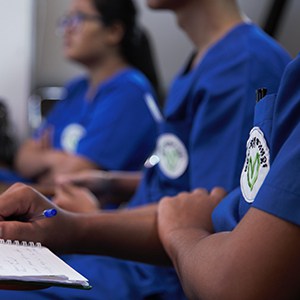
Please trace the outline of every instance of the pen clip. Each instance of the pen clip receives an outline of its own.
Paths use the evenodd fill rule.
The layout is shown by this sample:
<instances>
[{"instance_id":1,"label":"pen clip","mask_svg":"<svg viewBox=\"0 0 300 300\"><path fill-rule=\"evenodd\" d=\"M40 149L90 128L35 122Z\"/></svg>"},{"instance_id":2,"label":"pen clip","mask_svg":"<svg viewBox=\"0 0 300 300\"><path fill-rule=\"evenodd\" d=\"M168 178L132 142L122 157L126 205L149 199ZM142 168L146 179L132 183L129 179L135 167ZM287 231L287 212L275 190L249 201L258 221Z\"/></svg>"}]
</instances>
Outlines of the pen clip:
<instances>
[{"instance_id":1,"label":"pen clip","mask_svg":"<svg viewBox=\"0 0 300 300\"><path fill-rule=\"evenodd\" d=\"M267 92L267 89L265 88L260 88L256 90L256 102L258 103L262 98L266 96Z\"/></svg>"}]
</instances>

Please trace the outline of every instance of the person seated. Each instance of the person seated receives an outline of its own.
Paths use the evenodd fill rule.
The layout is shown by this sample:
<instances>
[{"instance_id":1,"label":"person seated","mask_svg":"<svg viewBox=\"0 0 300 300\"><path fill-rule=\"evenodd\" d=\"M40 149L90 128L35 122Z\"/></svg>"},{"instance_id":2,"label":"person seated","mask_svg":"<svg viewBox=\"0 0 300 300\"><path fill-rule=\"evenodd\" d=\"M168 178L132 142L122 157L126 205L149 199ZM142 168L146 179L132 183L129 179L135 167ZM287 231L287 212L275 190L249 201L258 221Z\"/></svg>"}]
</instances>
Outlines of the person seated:
<instances>
[{"instance_id":1,"label":"person seated","mask_svg":"<svg viewBox=\"0 0 300 300\"><path fill-rule=\"evenodd\" d=\"M145 44L147 37L145 30L140 27L136 19L136 12L131 1L125 1L123 14L118 12L120 4L115 1L103 11L99 9L103 6L102 1L73 1L72 7L68 14L61 19L60 28L63 34L63 42L64 55L67 59L80 64L86 68L87 73L72 80L66 86L66 94L64 100L58 102L47 117L45 122L35 133L33 137L24 142L19 148L14 159L14 165L17 173L7 177L4 169L0 181L31 181L44 185L54 185L56 175L83 170L92 170L99 169L108 170L139 171L147 157L154 148L157 134L157 125L148 107L149 97L156 106L156 93L146 76L157 86L157 80L149 42Z\"/></svg>"},{"instance_id":2,"label":"person seated","mask_svg":"<svg viewBox=\"0 0 300 300\"><path fill-rule=\"evenodd\" d=\"M221 201L224 195L223 190L214 190L209 194L204 191L197 191L192 194L182 194L175 198L162 200L158 211L158 222L160 239L176 268L188 297L196 299L299 299L300 291L298 282L300 261L298 251L300 244L299 200L300 190L299 178L300 150L299 144L300 132L300 89L297 79L300 75L300 57L298 56L287 68L277 95L265 96L256 106L255 111L254 126L249 135L244 166L241 173L240 187Z\"/></svg>"},{"instance_id":3,"label":"person seated","mask_svg":"<svg viewBox=\"0 0 300 300\"><path fill-rule=\"evenodd\" d=\"M300 267L300 258L298 254L300 245L299 198L300 192L299 175L300 149L299 145L300 131L300 91L298 80L300 73L300 55L286 69L277 95L267 95L256 105L254 123L247 144L244 167L241 172L241 186L227 195L223 188L215 188L210 191L203 189L197 189L190 193L185 192L173 197L165 197L157 204L126 210L121 213L75 214L56 207L58 211L57 219L33 222L5 221L6 218L32 215L54 206L51 202L31 188L24 185L16 185L0 196L0 209L2 220L0 224L2 239L23 239L41 241L56 251L100 254L160 264L174 264L187 297L193 299L297 299L300 295L298 280ZM258 152L262 163L256 166L255 159ZM102 227L110 228L112 235L106 235ZM78 236L68 234L69 230L77 230ZM51 232L60 232L55 237ZM250 179L245 181L245 175Z\"/></svg>"},{"instance_id":4,"label":"person seated","mask_svg":"<svg viewBox=\"0 0 300 300\"><path fill-rule=\"evenodd\" d=\"M167 257L158 238L156 227L157 213L156 204L163 196L174 196L183 190L190 191L199 186L209 189L217 185L230 191L239 185L239 173L242 168L244 156L243 151L252 122L255 103L255 90L260 87L266 87L269 92L276 92L283 71L291 57L274 41L255 25L243 19L236 1L232 0L177 0L148 0L148 5L153 8L169 9L175 12L180 25L195 45L196 52L175 78L168 95L163 116L158 117L160 133L155 151L151 157L158 157L158 164L150 159L152 166L145 169L136 193L125 208L115 211L87 214L79 214L81 228L77 230L77 215L60 209L56 221L64 228L58 235L64 231L64 238L70 242L68 246L58 237L59 245L54 249L70 251L81 253L112 255L121 253L119 257L137 260L150 253L147 263L157 261L164 262ZM104 257L99 257L91 263L91 256L81 256L80 260L65 260L90 280L94 291L81 293L71 290L64 292L56 287L39 292L29 292L21 295L33 299L54 298L115 299L143 299L147 298L180 299L185 298L174 269L131 262ZM22 186L17 186L6 193L5 199L9 194L13 198L21 191L31 199L35 193ZM48 202L36 202L36 207L29 208L24 202L28 211L40 209L49 205ZM82 243L80 247L67 233L76 232L76 237ZM20 224L13 222L16 227L29 225L30 230L35 230L35 224ZM48 242L39 231L33 238ZM21 294L10 292L2 297L17 297ZM48 246L54 247L53 241L49 241ZM89 230L89 237L84 234L85 230ZM94 272L95 276L89 276L88 272ZM41 224L41 228L45 228L48 224ZM141 245L135 248L135 243ZM72 221L76 226L72 228Z\"/></svg>"}]
</instances>

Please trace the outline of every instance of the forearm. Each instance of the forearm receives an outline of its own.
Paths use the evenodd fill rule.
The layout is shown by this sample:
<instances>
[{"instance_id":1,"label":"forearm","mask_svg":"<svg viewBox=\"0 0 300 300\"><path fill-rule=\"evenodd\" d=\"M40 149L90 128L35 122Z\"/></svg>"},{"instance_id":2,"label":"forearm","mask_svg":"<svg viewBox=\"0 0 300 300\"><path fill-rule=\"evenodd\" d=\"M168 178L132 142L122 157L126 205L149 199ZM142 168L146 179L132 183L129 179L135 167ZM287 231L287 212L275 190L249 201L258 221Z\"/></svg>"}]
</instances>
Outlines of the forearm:
<instances>
[{"instance_id":1,"label":"forearm","mask_svg":"<svg viewBox=\"0 0 300 300\"><path fill-rule=\"evenodd\" d=\"M218 293L220 289L218 277L218 270L225 258L217 249L223 244L219 241L216 243L211 237L209 233L205 231L197 229L183 229L172 233L167 246L166 249L178 274L185 292L185 293L189 299L220 299Z\"/></svg>"},{"instance_id":2,"label":"forearm","mask_svg":"<svg viewBox=\"0 0 300 300\"><path fill-rule=\"evenodd\" d=\"M19 149L16 155L14 163L16 170L23 176L27 178L33 178L38 176L41 174L46 173L49 169L49 164L47 160L47 156L45 154L46 150L42 149L35 144L35 141L28 141Z\"/></svg>"},{"instance_id":3,"label":"forearm","mask_svg":"<svg viewBox=\"0 0 300 300\"><path fill-rule=\"evenodd\" d=\"M77 181L79 185L83 185L87 187L91 190L96 193L114 193L117 188L122 192L133 193L137 187L140 181L141 176L141 172L117 171L97 171L95 172L91 172L88 174L79 175L79 176L72 179L76 184Z\"/></svg>"},{"instance_id":4,"label":"forearm","mask_svg":"<svg viewBox=\"0 0 300 300\"><path fill-rule=\"evenodd\" d=\"M82 219L78 222L78 235L75 236L79 243L76 246L76 252L105 255L121 258L149 263L160 264L169 264L170 262L162 246L158 236L156 219L157 217L156 206L151 207L108 213L103 213L92 215L83 215Z\"/></svg>"},{"instance_id":5,"label":"forearm","mask_svg":"<svg viewBox=\"0 0 300 300\"><path fill-rule=\"evenodd\" d=\"M107 192L112 202L117 203L128 202L135 192L137 188L141 178L141 172L108 172Z\"/></svg>"},{"instance_id":6,"label":"forearm","mask_svg":"<svg viewBox=\"0 0 300 300\"><path fill-rule=\"evenodd\" d=\"M66 211L54 206L52 202L31 188L23 184L18 183L9 188L6 192L0 195L0 224L1 238L6 239L39 242L56 252L61 253L76 253L97 254L157 264L166 264L170 263L168 257L164 251L158 236L157 225L157 209L156 205L109 213L79 214ZM39 220L31 222L12 221L21 218L29 218L40 213L49 208L53 208L57 209L57 216L48 220Z\"/></svg>"},{"instance_id":7,"label":"forearm","mask_svg":"<svg viewBox=\"0 0 300 300\"><path fill-rule=\"evenodd\" d=\"M188 228L174 231L170 233L164 243L166 251L168 252L177 271L186 294L189 299L228 299L232 300L239 299L298 299L300 290L298 280L300 263L298 245L300 245L299 238L299 227L268 214L251 208L246 216L232 232L226 232L210 234L206 231L195 228Z\"/></svg>"},{"instance_id":8,"label":"forearm","mask_svg":"<svg viewBox=\"0 0 300 300\"><path fill-rule=\"evenodd\" d=\"M79 171L80 170L85 170L96 169L97 167L94 163L81 156L74 154L70 154L60 150L56 150L52 148L46 149L40 149L37 147L27 146L29 147L23 147L17 156L16 161L16 168L24 177L37 179L41 183L47 183L54 182L56 176L62 174L66 174Z\"/></svg>"}]
</instances>

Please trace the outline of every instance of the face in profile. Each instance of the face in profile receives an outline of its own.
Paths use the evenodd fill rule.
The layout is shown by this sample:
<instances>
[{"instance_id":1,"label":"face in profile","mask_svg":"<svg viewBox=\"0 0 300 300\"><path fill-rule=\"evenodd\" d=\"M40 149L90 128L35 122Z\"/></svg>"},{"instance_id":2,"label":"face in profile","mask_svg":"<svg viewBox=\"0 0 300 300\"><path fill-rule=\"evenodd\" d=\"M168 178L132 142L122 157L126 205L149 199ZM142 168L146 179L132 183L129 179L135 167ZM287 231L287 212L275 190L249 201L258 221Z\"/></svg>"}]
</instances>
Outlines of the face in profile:
<instances>
[{"instance_id":1,"label":"face in profile","mask_svg":"<svg viewBox=\"0 0 300 300\"><path fill-rule=\"evenodd\" d=\"M73 0L69 11L63 21L64 30L63 39L63 44L64 56L69 59L86 65L91 64L97 60L103 59L108 50L107 29L102 22L101 16L94 6L92 0Z\"/></svg>"}]
</instances>

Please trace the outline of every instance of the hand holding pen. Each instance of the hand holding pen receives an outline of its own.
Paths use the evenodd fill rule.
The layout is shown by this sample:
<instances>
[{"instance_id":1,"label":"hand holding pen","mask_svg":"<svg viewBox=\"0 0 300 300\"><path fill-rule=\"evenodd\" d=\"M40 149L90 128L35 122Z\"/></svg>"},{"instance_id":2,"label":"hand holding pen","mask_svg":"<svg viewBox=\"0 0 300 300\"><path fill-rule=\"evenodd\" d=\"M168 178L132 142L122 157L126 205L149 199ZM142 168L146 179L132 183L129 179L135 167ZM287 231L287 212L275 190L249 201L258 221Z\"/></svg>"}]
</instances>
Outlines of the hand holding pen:
<instances>
[{"instance_id":1,"label":"hand holding pen","mask_svg":"<svg viewBox=\"0 0 300 300\"><path fill-rule=\"evenodd\" d=\"M26 216L12 216L5 218L5 221L13 221L28 222L32 222L43 219L47 218L51 218L57 215L57 210L53 208L51 209L47 209L45 210L40 213L36 213L32 215Z\"/></svg>"},{"instance_id":2,"label":"hand holding pen","mask_svg":"<svg viewBox=\"0 0 300 300\"><path fill-rule=\"evenodd\" d=\"M34 215L29 218L26 219L27 222L31 222L42 219L47 218L51 218L57 215L57 210L55 209L47 209L42 212L42 213Z\"/></svg>"},{"instance_id":3,"label":"hand holding pen","mask_svg":"<svg viewBox=\"0 0 300 300\"><path fill-rule=\"evenodd\" d=\"M31 187L21 183L17 183L8 188L5 192L0 195L0 238L14 240L25 240L35 242L40 242L54 251L62 253L69 252L69 247L72 249L75 241L73 235L68 234L77 227L77 218L74 214L59 208L43 195ZM50 219L45 221L42 219ZM55 220L52 220L53 216Z\"/></svg>"}]
</instances>

